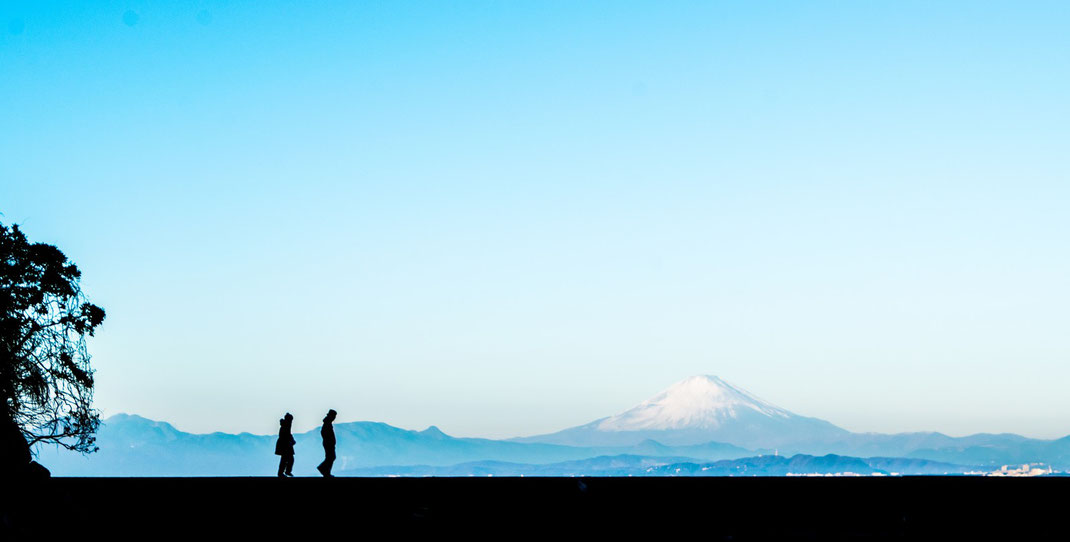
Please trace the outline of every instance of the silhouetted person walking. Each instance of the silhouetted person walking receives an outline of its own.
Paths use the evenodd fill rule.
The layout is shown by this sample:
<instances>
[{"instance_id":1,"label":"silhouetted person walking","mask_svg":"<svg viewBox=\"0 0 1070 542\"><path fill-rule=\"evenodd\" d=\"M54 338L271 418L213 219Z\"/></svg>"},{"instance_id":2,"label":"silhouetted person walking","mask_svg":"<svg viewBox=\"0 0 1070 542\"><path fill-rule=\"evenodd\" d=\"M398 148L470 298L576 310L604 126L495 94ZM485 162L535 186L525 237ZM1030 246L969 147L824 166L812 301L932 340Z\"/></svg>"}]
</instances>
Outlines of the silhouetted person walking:
<instances>
[{"instance_id":1,"label":"silhouetted person walking","mask_svg":"<svg viewBox=\"0 0 1070 542\"><path fill-rule=\"evenodd\" d=\"M337 414L335 410L330 409L323 421L321 432L325 454L325 460L316 469L325 477L332 477L330 472L336 457L335 451L336 441L333 427L333 423Z\"/></svg>"},{"instance_id":2,"label":"silhouetted person walking","mask_svg":"<svg viewBox=\"0 0 1070 542\"><path fill-rule=\"evenodd\" d=\"M280 426L279 435L275 449L275 454L281 456L278 472L278 477L293 477L292 470L294 463L294 445L297 443L292 435L292 425L293 417L290 413L286 413L284 418L280 420Z\"/></svg>"}]
</instances>

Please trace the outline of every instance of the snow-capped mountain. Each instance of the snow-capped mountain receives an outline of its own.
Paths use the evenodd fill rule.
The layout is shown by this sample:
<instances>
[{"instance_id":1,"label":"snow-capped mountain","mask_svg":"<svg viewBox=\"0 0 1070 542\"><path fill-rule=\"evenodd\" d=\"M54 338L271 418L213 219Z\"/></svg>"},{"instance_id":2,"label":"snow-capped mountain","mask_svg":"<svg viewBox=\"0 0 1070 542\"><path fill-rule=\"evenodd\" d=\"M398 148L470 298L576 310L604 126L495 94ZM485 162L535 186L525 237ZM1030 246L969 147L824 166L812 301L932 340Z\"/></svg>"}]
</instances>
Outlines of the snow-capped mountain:
<instances>
[{"instance_id":1,"label":"snow-capped mountain","mask_svg":"<svg viewBox=\"0 0 1070 542\"><path fill-rule=\"evenodd\" d=\"M716 429L744 415L754 412L773 418L789 419L793 416L790 412L770 404L712 375L702 375L688 378L673 385L664 391L623 413L601 420L596 427L602 431L628 431L684 429L693 428Z\"/></svg>"},{"instance_id":2,"label":"snow-capped mountain","mask_svg":"<svg viewBox=\"0 0 1070 542\"><path fill-rule=\"evenodd\" d=\"M625 412L553 434L516 439L522 441L588 446L629 445L648 439L671 445L690 445L713 441L724 442L748 448L773 448L784 445L795 446L801 443L825 441L845 437L848 432L825 421L798 415L764 401L746 391L712 375L701 375L685 379Z\"/></svg>"}]
</instances>

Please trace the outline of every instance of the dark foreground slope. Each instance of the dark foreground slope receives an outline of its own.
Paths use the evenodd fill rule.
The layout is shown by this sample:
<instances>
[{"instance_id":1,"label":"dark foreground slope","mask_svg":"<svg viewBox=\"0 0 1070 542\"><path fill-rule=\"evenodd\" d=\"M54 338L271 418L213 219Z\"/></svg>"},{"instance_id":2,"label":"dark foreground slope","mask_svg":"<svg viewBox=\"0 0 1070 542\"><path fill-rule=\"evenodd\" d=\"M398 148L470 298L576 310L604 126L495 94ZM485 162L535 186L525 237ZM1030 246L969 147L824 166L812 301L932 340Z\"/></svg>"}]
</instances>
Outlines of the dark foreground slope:
<instances>
[{"instance_id":1,"label":"dark foreground slope","mask_svg":"<svg viewBox=\"0 0 1070 542\"><path fill-rule=\"evenodd\" d=\"M249 538L310 540L318 533L338 533L351 540L388 532L432 535L459 532L473 538L511 539L518 534L540 534L557 538L598 537L645 532L666 536L698 532L707 540L782 538L798 539L953 538L987 535L1018 539L1066 538L1066 495L1070 495L1070 478L1003 479L972 477L795 478L295 478L54 478L29 487L7 486L19 500L4 502L4 539L112 538L158 538L162 535L214 539L222 535Z\"/></svg>"}]
</instances>

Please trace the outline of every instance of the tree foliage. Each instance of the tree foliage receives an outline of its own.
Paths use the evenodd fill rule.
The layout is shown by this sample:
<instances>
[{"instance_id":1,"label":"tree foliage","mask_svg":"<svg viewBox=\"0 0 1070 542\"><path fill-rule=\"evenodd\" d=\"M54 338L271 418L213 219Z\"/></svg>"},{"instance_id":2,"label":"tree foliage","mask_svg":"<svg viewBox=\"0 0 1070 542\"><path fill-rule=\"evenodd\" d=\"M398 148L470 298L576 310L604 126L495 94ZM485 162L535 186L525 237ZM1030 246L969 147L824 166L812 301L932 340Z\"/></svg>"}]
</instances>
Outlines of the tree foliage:
<instances>
[{"instance_id":1,"label":"tree foliage","mask_svg":"<svg viewBox=\"0 0 1070 542\"><path fill-rule=\"evenodd\" d=\"M55 443L69 449L85 453L95 451L95 433L100 424L99 413L91 407L94 382L86 340L103 321L105 313L102 308L87 301L79 286L80 271L57 247L42 243L30 243L17 225L7 226L0 224L0 401L0 418L16 422L30 446L39 442Z\"/></svg>"}]
</instances>

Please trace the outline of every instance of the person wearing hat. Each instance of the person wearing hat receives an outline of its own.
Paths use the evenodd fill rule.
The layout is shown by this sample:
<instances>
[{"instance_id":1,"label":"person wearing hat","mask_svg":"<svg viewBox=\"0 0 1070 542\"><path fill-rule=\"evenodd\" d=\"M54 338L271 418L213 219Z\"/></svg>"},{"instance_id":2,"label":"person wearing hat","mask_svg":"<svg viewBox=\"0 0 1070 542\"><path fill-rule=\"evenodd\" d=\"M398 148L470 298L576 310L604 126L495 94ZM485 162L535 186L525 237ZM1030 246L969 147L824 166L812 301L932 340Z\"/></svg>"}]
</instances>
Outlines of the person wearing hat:
<instances>
[{"instance_id":1,"label":"person wearing hat","mask_svg":"<svg viewBox=\"0 0 1070 542\"><path fill-rule=\"evenodd\" d=\"M297 443L292 434L292 427L293 417L290 413L286 413L283 419L280 419L280 426L279 435L275 449L275 454L281 456L278 472L278 477L293 477L292 470L294 463L294 457L295 453L294 446Z\"/></svg>"},{"instance_id":2,"label":"person wearing hat","mask_svg":"<svg viewBox=\"0 0 1070 542\"><path fill-rule=\"evenodd\" d=\"M332 477L330 472L336 457L335 451L336 441L333 427L333 423L337 414L335 410L330 409L323 421L321 432L325 454L325 460L316 469L325 477Z\"/></svg>"}]
</instances>

